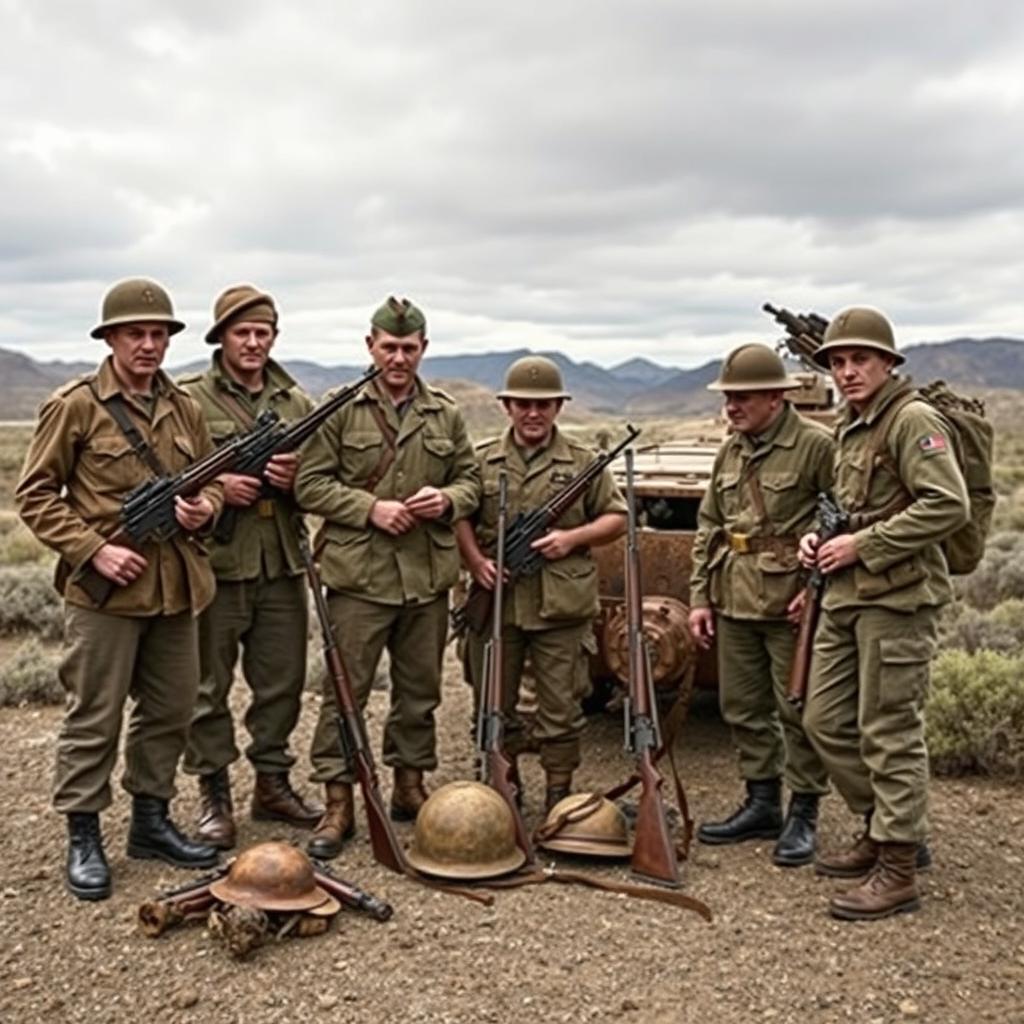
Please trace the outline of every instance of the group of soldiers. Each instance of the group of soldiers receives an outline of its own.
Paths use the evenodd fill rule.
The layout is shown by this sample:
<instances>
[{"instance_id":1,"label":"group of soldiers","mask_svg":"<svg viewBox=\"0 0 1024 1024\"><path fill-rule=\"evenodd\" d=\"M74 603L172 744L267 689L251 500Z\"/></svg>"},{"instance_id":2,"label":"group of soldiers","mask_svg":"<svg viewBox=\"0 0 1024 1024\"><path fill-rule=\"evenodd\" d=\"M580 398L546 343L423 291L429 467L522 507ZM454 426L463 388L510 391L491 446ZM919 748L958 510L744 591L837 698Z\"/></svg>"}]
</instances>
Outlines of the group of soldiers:
<instances>
[{"instance_id":1,"label":"group of soldiers","mask_svg":"<svg viewBox=\"0 0 1024 1024\"><path fill-rule=\"evenodd\" d=\"M171 336L184 329L163 286L139 277L111 287L92 335L111 350L97 371L62 386L43 404L16 494L20 514L32 531L59 554L56 583L65 601L67 649L60 673L69 700L58 738L54 805L68 825L67 888L80 899L104 899L112 892L98 816L109 804L124 707L130 698L123 784L132 799L127 854L196 869L212 866L237 837L229 767L240 757L228 698L239 658L252 697L245 714L246 755L256 773L250 814L312 830L307 849L318 858L335 857L355 831L351 766L344 755L328 681L309 754L325 803L315 804L292 787L290 737L298 719L306 671L308 607L298 535L306 512L322 520L316 547L331 620L356 699L364 705L385 648L390 662L390 706L383 732L383 762L394 770L390 814L397 821L412 821L427 798L424 776L438 766L435 726L451 589L463 565L482 588L495 588L499 474L505 474L509 515L544 503L591 462L594 454L557 429L567 394L556 363L533 355L512 363L498 397L510 421L502 435L473 448L457 403L418 376L428 342L425 315L408 300L390 298L373 314L365 346L380 375L332 415L300 451L274 455L261 479L227 472L193 497L176 499L174 537L136 547L115 543L123 498L147 478L177 472L252 425L267 410L294 421L313 404L271 354L280 331L274 298L248 284L230 287L216 299L206 342L215 347L209 369L173 380L161 369ZM732 430L717 456L694 547L690 629L704 647L717 640L722 709L737 745L748 798L728 819L702 824L697 837L708 844L774 837L774 862L791 867L815 860L816 809L830 781L867 826L851 850L816 857L819 872L863 880L831 901L836 917L873 918L918 907L915 869L925 865L927 758L921 718L939 607L951 594L939 541L967 518L967 495L941 418L922 402L900 402L876 473L874 438L900 383L891 371L901 362L888 321L874 310L854 308L836 316L816 357L847 400L836 435L801 418L785 399L795 382L771 348L751 343L728 355L717 383ZM515 709L524 663L530 662L536 685L536 726L548 810L568 794L577 768L598 598L593 549L625 532L626 503L607 468L536 547L546 560L541 573L515 581L504 602L505 741L513 762L526 743ZM816 566L830 578L803 718L782 698L802 599L802 572ZM821 544L815 529L815 498L829 490L851 508L891 512ZM168 815L179 763L197 779L202 803L195 840L184 834ZM466 674L480 695L486 637L470 632L465 647ZM80 583L88 569L115 585L101 606ZM782 811L782 779L792 792L787 812Z\"/></svg>"},{"instance_id":2,"label":"group of soldiers","mask_svg":"<svg viewBox=\"0 0 1024 1024\"><path fill-rule=\"evenodd\" d=\"M556 363L531 356L510 365L500 398L510 422L502 436L474 451L457 403L418 375L428 343L425 316L412 302L390 298L372 315L366 350L380 374L322 424L300 451L272 456L262 479L226 472L192 498L176 498L177 533L136 547L115 543L124 496L149 478L177 472L272 411L285 420L300 418L313 404L271 354L280 330L273 297L249 285L232 286L217 297L206 341L215 347L209 369L173 380L161 369L171 336L184 329L163 286L142 277L118 283L107 292L93 336L111 349L99 369L60 388L43 404L16 493L20 516L59 557L56 583L66 605L67 651L59 673L69 701L58 738L54 805L68 824L67 888L80 899L104 899L112 892L98 815L108 806L124 708L130 697L123 784L132 799L127 854L190 868L209 868L237 839L229 766L240 757L228 698L239 658L252 697L245 714L246 755L255 772L251 816L313 830L306 848L313 857L333 858L355 831L352 768L343 753L330 680L326 684L311 749L312 779L324 786L325 805L314 804L292 787L290 737L298 719L306 671L308 608L299 538L305 512L320 519L316 548L330 619L356 699L364 706L385 648L390 656L390 706L383 732L383 762L394 770L389 813L395 821L412 821L427 798L423 775L437 767L435 719L449 616L449 592L460 572L460 551L475 579L493 589L497 472L506 472L511 515L551 496L592 460L590 451L562 434L555 423L567 395ZM625 503L607 470L536 546L545 559L542 572L512 589L506 604L506 690L511 721L524 659L530 659L537 684L537 729L549 808L569 792L579 753L598 580L588 549L625 531ZM202 805L194 841L168 815L179 762L197 779ZM115 586L102 606L80 584L83 571L95 571ZM469 636L467 675L480 692L482 639ZM522 730L511 727L509 745L522 744Z\"/></svg>"}]
</instances>

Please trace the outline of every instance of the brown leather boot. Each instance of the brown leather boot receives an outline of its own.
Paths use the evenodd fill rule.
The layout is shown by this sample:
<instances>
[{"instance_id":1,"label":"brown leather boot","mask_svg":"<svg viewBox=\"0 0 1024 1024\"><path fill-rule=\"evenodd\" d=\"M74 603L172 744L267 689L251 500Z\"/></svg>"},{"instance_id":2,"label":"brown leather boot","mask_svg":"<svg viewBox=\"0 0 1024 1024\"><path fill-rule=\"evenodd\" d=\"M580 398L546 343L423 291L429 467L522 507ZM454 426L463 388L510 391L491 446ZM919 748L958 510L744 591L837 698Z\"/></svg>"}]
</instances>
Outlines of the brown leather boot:
<instances>
[{"instance_id":1,"label":"brown leather boot","mask_svg":"<svg viewBox=\"0 0 1024 1024\"><path fill-rule=\"evenodd\" d=\"M402 822L414 821L428 795L423 783L423 773L418 769L402 767L394 767L394 782L390 807L390 816L393 821Z\"/></svg>"},{"instance_id":2,"label":"brown leather boot","mask_svg":"<svg viewBox=\"0 0 1024 1024\"><path fill-rule=\"evenodd\" d=\"M264 772L257 772L251 807L251 815L254 820L275 821L282 821L299 828L313 828L324 814L324 808L317 804L308 803L292 789L287 772L268 773Z\"/></svg>"},{"instance_id":3,"label":"brown leather boot","mask_svg":"<svg viewBox=\"0 0 1024 1024\"><path fill-rule=\"evenodd\" d=\"M197 830L197 837L202 842L219 849L231 849L236 844L236 828L233 816L233 808L228 769L224 768L214 773L199 776L200 808Z\"/></svg>"},{"instance_id":4,"label":"brown leather boot","mask_svg":"<svg viewBox=\"0 0 1024 1024\"><path fill-rule=\"evenodd\" d=\"M815 861L815 873L824 876L843 878L856 878L866 876L874 867L878 859L879 844L865 831L857 836L853 844L846 849L818 855Z\"/></svg>"},{"instance_id":5,"label":"brown leather boot","mask_svg":"<svg viewBox=\"0 0 1024 1024\"><path fill-rule=\"evenodd\" d=\"M914 843L878 843L879 851L876 865L869 876L859 886L833 896L829 908L833 917L845 920L875 920L899 913L912 912L920 909L920 896L916 880L916 862L918 845Z\"/></svg>"},{"instance_id":6,"label":"brown leather boot","mask_svg":"<svg viewBox=\"0 0 1024 1024\"><path fill-rule=\"evenodd\" d=\"M572 780L572 771L553 769L546 769L546 784L544 813L546 817L559 801L570 795Z\"/></svg>"},{"instance_id":7,"label":"brown leather boot","mask_svg":"<svg viewBox=\"0 0 1024 1024\"><path fill-rule=\"evenodd\" d=\"M326 811L318 822L307 845L307 851L310 856L322 859L331 859L341 852L344 841L353 837L355 832L352 783L326 783Z\"/></svg>"}]
</instances>

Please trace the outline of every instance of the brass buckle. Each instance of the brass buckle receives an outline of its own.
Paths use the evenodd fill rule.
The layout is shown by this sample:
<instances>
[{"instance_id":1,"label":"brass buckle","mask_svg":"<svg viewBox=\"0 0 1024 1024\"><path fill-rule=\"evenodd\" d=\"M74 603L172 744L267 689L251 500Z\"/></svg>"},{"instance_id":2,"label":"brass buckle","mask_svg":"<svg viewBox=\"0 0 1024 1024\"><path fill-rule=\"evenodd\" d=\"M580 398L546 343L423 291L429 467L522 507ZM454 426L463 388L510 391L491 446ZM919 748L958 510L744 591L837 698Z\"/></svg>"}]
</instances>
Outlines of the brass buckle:
<instances>
[{"instance_id":1,"label":"brass buckle","mask_svg":"<svg viewBox=\"0 0 1024 1024\"><path fill-rule=\"evenodd\" d=\"M266 519L274 518L274 503L273 499L264 498L257 501L257 513L259 518Z\"/></svg>"},{"instance_id":2,"label":"brass buckle","mask_svg":"<svg viewBox=\"0 0 1024 1024\"><path fill-rule=\"evenodd\" d=\"M750 549L750 536L746 534L729 533L729 542L731 550L736 553L748 553Z\"/></svg>"}]
</instances>

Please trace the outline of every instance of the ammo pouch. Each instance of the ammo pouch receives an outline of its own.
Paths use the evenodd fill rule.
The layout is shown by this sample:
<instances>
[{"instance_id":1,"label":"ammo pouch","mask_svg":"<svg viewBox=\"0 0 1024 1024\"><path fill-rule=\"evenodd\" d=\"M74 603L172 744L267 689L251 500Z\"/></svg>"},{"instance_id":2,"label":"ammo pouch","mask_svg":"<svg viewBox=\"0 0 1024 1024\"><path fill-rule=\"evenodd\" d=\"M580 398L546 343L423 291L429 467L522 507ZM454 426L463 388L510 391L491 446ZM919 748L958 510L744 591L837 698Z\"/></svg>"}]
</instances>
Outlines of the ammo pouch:
<instances>
[{"instance_id":1,"label":"ammo pouch","mask_svg":"<svg viewBox=\"0 0 1024 1024\"><path fill-rule=\"evenodd\" d=\"M591 618L599 613L597 574L596 565L588 554L575 553L564 558L544 565L540 573L541 605L538 615L545 620L575 620Z\"/></svg>"}]
</instances>

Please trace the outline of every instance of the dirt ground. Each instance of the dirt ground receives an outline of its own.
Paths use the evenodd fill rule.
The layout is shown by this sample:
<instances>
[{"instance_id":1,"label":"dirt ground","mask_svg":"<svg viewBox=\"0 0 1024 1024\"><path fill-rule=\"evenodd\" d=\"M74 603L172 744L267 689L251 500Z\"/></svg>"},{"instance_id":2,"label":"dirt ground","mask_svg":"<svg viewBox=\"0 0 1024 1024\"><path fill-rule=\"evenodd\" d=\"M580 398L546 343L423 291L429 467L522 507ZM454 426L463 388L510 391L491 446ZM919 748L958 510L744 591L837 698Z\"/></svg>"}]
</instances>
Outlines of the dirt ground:
<instances>
[{"instance_id":1,"label":"dirt ground","mask_svg":"<svg viewBox=\"0 0 1024 1024\"><path fill-rule=\"evenodd\" d=\"M201 925L183 927L158 940L144 939L135 925L136 906L162 888L187 881L189 873L124 857L129 802L121 790L102 820L116 888L110 901L79 903L62 890L63 824L48 808L48 791L59 708L0 710L0 759L3 815L0 848L0 1021L16 1024L40 1021L258 1023L311 1019L426 1024L539 1020L559 1022L815 1022L1023 1022L1024 1016L1024 804L1018 789L985 781L937 781L933 787L935 869L925 876L922 912L872 924L834 923L824 909L835 883L816 877L810 868L784 870L771 866L767 841L717 849L696 847L685 869L686 891L706 901L715 915L710 925L688 911L579 888L553 885L497 893L492 909L425 889L379 868L371 858L362 816L358 837L335 863L338 873L392 902L396 914L387 924L343 912L327 936L264 946L245 962L233 962ZM678 747L695 818L731 810L739 791L728 736L707 699L698 703ZM441 715L441 767L430 784L471 776L468 692L452 670ZM607 787L628 771L617 717L592 719L578 788ZM829 844L845 842L857 824L833 796L824 807L822 837ZM527 824L536 822L543 778L534 759L526 759ZM241 843L293 837L286 828L249 822L242 811ZM186 779L173 809L178 822L191 826L196 808L194 787ZM316 705L308 694L296 749L305 752ZM235 771L236 798L244 808L252 776L245 766ZM370 729L377 736L387 695L373 695ZM591 861L571 867L626 878L624 869Z\"/></svg>"}]
</instances>

